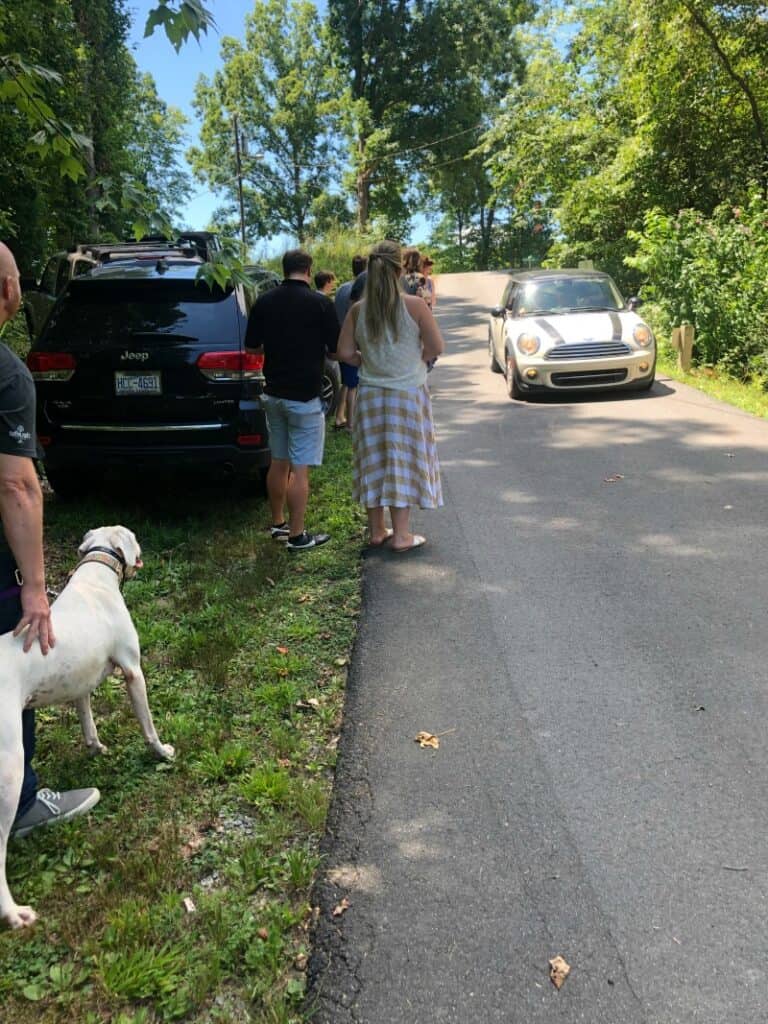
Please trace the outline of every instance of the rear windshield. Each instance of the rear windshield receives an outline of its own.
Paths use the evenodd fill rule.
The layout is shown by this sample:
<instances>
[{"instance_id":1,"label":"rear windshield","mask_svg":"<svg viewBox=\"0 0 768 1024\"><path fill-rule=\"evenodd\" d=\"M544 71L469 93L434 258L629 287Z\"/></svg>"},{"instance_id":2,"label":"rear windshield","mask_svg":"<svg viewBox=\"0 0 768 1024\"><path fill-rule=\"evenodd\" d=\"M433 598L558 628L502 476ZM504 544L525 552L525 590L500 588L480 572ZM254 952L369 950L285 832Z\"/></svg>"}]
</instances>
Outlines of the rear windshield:
<instances>
[{"instance_id":1,"label":"rear windshield","mask_svg":"<svg viewBox=\"0 0 768 1024\"><path fill-rule=\"evenodd\" d=\"M42 345L69 346L101 348L116 344L124 347L201 342L205 345L226 346L239 345L239 334L236 297L233 291L211 290L205 282L197 284L192 280L91 280L73 281L49 318L41 341Z\"/></svg>"}]
</instances>

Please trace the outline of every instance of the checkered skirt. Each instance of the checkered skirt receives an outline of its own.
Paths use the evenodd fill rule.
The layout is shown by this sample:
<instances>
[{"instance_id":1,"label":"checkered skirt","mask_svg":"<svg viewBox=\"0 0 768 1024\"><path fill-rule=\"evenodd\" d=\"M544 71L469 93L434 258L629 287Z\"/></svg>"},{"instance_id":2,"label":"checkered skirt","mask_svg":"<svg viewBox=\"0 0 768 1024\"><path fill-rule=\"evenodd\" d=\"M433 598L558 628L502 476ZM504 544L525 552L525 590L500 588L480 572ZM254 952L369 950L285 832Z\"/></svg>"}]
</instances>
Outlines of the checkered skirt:
<instances>
[{"instance_id":1,"label":"checkered skirt","mask_svg":"<svg viewBox=\"0 0 768 1024\"><path fill-rule=\"evenodd\" d=\"M439 467L429 392L425 386L411 390L395 390L360 384L353 427L354 455L354 474L353 497L367 508L384 507L433 509L443 504Z\"/></svg>"}]
</instances>

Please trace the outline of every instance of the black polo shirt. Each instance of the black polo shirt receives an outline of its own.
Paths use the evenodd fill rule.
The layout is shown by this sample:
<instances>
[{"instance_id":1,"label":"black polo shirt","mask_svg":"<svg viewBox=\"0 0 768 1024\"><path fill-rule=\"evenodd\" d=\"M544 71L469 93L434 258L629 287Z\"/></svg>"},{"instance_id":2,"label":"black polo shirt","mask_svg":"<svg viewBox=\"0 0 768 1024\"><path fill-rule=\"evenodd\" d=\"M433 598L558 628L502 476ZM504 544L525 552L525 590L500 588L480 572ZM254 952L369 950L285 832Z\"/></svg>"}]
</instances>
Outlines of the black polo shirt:
<instances>
[{"instance_id":1,"label":"black polo shirt","mask_svg":"<svg viewBox=\"0 0 768 1024\"><path fill-rule=\"evenodd\" d=\"M333 303L327 296L312 290L308 283L294 279L285 279L282 284L259 297L250 312L245 339L246 349L263 349L265 358L264 371L266 381L265 390L267 394L295 401L309 401L320 396L326 352L336 352L339 333L339 326Z\"/></svg>"},{"instance_id":2,"label":"black polo shirt","mask_svg":"<svg viewBox=\"0 0 768 1024\"><path fill-rule=\"evenodd\" d=\"M13 455L37 459L35 385L28 368L5 344L0 343L0 454ZM7 542L0 526L0 559L10 553Z\"/></svg>"}]
</instances>

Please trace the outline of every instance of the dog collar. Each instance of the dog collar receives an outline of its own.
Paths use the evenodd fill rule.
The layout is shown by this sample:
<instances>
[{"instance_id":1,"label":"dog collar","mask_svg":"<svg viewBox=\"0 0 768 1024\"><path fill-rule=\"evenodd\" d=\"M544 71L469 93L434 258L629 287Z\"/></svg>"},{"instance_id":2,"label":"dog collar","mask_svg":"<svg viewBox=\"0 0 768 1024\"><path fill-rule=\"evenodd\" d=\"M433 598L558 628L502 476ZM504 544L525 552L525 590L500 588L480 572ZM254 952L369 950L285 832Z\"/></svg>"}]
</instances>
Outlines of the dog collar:
<instances>
[{"instance_id":1,"label":"dog collar","mask_svg":"<svg viewBox=\"0 0 768 1024\"><path fill-rule=\"evenodd\" d=\"M104 565L113 571L118 577L120 589L122 590L125 580L125 575L126 563L124 557L119 553L110 548L98 547L87 549L73 571L74 574L82 565L90 563L95 563Z\"/></svg>"}]
</instances>

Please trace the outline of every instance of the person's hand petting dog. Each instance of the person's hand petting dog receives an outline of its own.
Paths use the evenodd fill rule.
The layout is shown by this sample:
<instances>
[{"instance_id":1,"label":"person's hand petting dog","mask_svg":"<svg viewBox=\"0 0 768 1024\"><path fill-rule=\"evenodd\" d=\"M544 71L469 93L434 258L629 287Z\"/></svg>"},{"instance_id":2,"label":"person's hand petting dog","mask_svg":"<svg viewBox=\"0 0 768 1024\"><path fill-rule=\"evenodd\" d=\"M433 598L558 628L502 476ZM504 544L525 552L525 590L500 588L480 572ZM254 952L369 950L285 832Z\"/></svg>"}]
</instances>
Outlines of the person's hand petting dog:
<instances>
[{"instance_id":1,"label":"person's hand petting dog","mask_svg":"<svg viewBox=\"0 0 768 1024\"><path fill-rule=\"evenodd\" d=\"M44 585L35 586L24 583L21 588L22 617L12 633L16 637L26 630L23 647L25 653L30 651L34 643L38 641L43 655L47 655L50 649L54 647L56 642L51 619L51 611L46 590Z\"/></svg>"}]
</instances>

